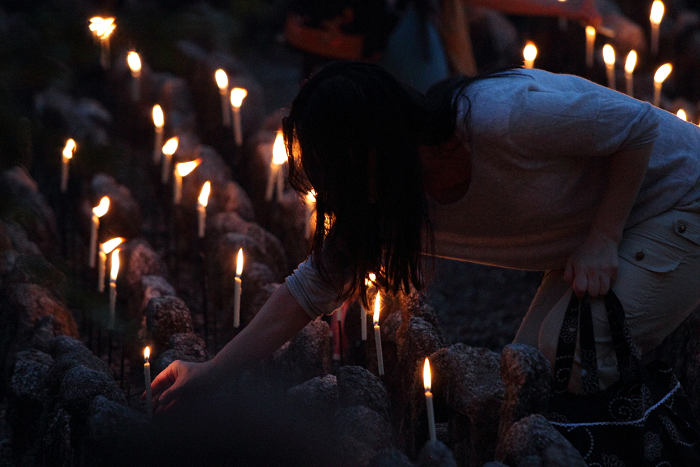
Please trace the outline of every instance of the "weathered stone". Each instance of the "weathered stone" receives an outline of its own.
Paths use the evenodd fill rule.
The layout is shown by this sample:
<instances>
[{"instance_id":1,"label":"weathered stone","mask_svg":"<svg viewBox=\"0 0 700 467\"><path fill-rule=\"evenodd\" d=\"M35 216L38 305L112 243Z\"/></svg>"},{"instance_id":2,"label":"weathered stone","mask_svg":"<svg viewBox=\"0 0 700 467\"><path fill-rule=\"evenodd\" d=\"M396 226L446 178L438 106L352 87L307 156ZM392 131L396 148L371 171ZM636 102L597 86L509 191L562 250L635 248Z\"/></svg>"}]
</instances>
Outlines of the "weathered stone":
<instances>
[{"instance_id":1,"label":"weathered stone","mask_svg":"<svg viewBox=\"0 0 700 467\"><path fill-rule=\"evenodd\" d=\"M42 412L46 409L48 398L46 392L45 376L53 360L50 356L37 350L32 349L15 353L15 360L9 387L7 414L7 420L11 428L13 445L18 452L25 452L38 438L40 431L40 421Z\"/></svg>"},{"instance_id":2,"label":"weathered stone","mask_svg":"<svg viewBox=\"0 0 700 467\"><path fill-rule=\"evenodd\" d=\"M396 310L398 311L392 313L383 321L381 325L382 343L391 343L396 344L398 330L401 325L402 321L402 314L400 310Z\"/></svg>"},{"instance_id":3,"label":"weathered stone","mask_svg":"<svg viewBox=\"0 0 700 467\"><path fill-rule=\"evenodd\" d=\"M299 405L302 409L309 408L322 412L334 412L338 406L339 398L338 382L335 375L326 375L326 376L313 378L299 385L292 387L286 392L291 401Z\"/></svg>"},{"instance_id":4,"label":"weathered stone","mask_svg":"<svg viewBox=\"0 0 700 467\"><path fill-rule=\"evenodd\" d=\"M358 366L343 366L338 370L337 379L337 383L340 405L347 407L361 405L365 406L380 414L389 420L390 407L390 403L387 391L382 383L375 375L363 368Z\"/></svg>"},{"instance_id":5,"label":"weathered stone","mask_svg":"<svg viewBox=\"0 0 700 467\"><path fill-rule=\"evenodd\" d=\"M98 172L93 178L90 185L92 196L91 200L86 200L83 206L84 218L91 219L92 208L97 205L102 197L108 196L110 200L109 208L106 214L100 218L99 241L103 242L114 237L134 238L141 232L142 222L140 206L127 187L118 183L113 176Z\"/></svg>"},{"instance_id":6,"label":"weathered stone","mask_svg":"<svg viewBox=\"0 0 700 467\"><path fill-rule=\"evenodd\" d=\"M48 315L37 319L31 334L32 336L30 342L31 347L47 354L50 354L50 341L57 336L61 329L59 321L52 315Z\"/></svg>"},{"instance_id":7,"label":"weathered stone","mask_svg":"<svg viewBox=\"0 0 700 467\"><path fill-rule=\"evenodd\" d=\"M453 440L460 464L469 465L480 465L494 457L499 419L499 411L503 396L504 387L499 374L499 355L487 349L470 347L460 343L430 354L432 386L436 407L442 400L450 408L464 417L453 418L452 423L460 426L453 433ZM413 399L413 418L417 433L423 433L418 442L424 441L427 430L424 390L422 376L423 365L419 365L414 374Z\"/></svg>"},{"instance_id":8,"label":"weathered stone","mask_svg":"<svg viewBox=\"0 0 700 467\"><path fill-rule=\"evenodd\" d=\"M369 444L363 442L351 436L345 435L339 435L335 441L335 447L341 467L364 467L368 465L371 460L376 454L376 450L372 448Z\"/></svg>"},{"instance_id":9,"label":"weathered stone","mask_svg":"<svg viewBox=\"0 0 700 467\"><path fill-rule=\"evenodd\" d=\"M244 326L252 320L271 294L265 286L275 282L275 276L266 265L258 262L247 263L247 261L241 277L242 283L240 311L241 326ZM233 287L229 287L230 292L227 296L228 300L224 309L228 313L233 313Z\"/></svg>"},{"instance_id":10,"label":"weathered stone","mask_svg":"<svg viewBox=\"0 0 700 467\"><path fill-rule=\"evenodd\" d=\"M4 221L0 221L0 251L14 250L16 253L20 254L36 256L41 256L42 252L36 244L28 238L26 233L20 224L10 221Z\"/></svg>"},{"instance_id":11,"label":"weathered stone","mask_svg":"<svg viewBox=\"0 0 700 467\"><path fill-rule=\"evenodd\" d=\"M4 279L6 283L29 283L38 285L49 291L54 297L60 301L64 301L63 292L66 286L66 279L63 273L46 260L43 256L38 256L31 254L18 254L15 259L12 271L7 274Z\"/></svg>"},{"instance_id":12,"label":"weathered stone","mask_svg":"<svg viewBox=\"0 0 700 467\"><path fill-rule=\"evenodd\" d=\"M317 376L324 376L329 373L331 364L330 355L330 346L329 327L327 323L321 320L314 320L305 326L296 336L273 353L272 361L277 368L272 371L281 371L291 384L298 384Z\"/></svg>"},{"instance_id":13,"label":"weathered stone","mask_svg":"<svg viewBox=\"0 0 700 467\"><path fill-rule=\"evenodd\" d=\"M55 359L67 352L78 350L85 352L87 354L91 354L91 351L79 340L73 337L63 335L59 335L49 341L49 354Z\"/></svg>"},{"instance_id":14,"label":"weathered stone","mask_svg":"<svg viewBox=\"0 0 700 467\"><path fill-rule=\"evenodd\" d=\"M557 440L544 450L543 460L545 467L588 467L588 465L574 446L562 437L561 439Z\"/></svg>"},{"instance_id":15,"label":"weathered stone","mask_svg":"<svg viewBox=\"0 0 700 467\"><path fill-rule=\"evenodd\" d=\"M499 437L505 436L512 424L525 417L532 414L546 414L548 409L551 380L549 362L538 349L524 344L509 344L502 350L500 373L505 386L505 391L500 411Z\"/></svg>"},{"instance_id":16,"label":"weathered stone","mask_svg":"<svg viewBox=\"0 0 700 467\"><path fill-rule=\"evenodd\" d=\"M380 450L371 460L368 467L415 467L413 463L409 459L403 452L395 448Z\"/></svg>"},{"instance_id":17,"label":"weathered stone","mask_svg":"<svg viewBox=\"0 0 700 467\"><path fill-rule=\"evenodd\" d=\"M146 416L124 405L108 399L102 395L98 395L92 401L87 422L87 441L91 448L92 465L100 465L99 460L103 463L121 451L130 449L131 441L142 437L147 425Z\"/></svg>"},{"instance_id":18,"label":"weathered stone","mask_svg":"<svg viewBox=\"0 0 700 467\"><path fill-rule=\"evenodd\" d=\"M146 308L151 299L158 297L176 296L175 288L162 276L152 275L142 275L140 286L135 293L134 299L129 301L129 310L130 318L137 322L144 322L145 327Z\"/></svg>"},{"instance_id":19,"label":"weathered stone","mask_svg":"<svg viewBox=\"0 0 700 467\"><path fill-rule=\"evenodd\" d=\"M218 201L220 205L220 210L224 212L234 212L239 215L242 219L252 222L255 220L255 216L252 202L247 194L239 184L235 182L230 181L224 184L218 198Z\"/></svg>"},{"instance_id":20,"label":"weathered stone","mask_svg":"<svg viewBox=\"0 0 700 467\"><path fill-rule=\"evenodd\" d=\"M192 206L196 205L197 199L205 182L208 181L211 183L211 191L208 203L207 210L212 213L224 211L221 200L225 197L224 193L228 184L231 183L231 169L217 152L215 148L206 145L196 144L191 154L186 154L182 161L200 159L201 161L195 170L183 179L182 192L182 200L181 204L184 206ZM250 208L252 212L252 204Z\"/></svg>"},{"instance_id":21,"label":"weathered stone","mask_svg":"<svg viewBox=\"0 0 700 467\"><path fill-rule=\"evenodd\" d=\"M457 467L457 463L450 449L443 443L437 440L435 441L429 441L424 445L419 454L417 461L417 467Z\"/></svg>"},{"instance_id":22,"label":"weathered stone","mask_svg":"<svg viewBox=\"0 0 700 467\"><path fill-rule=\"evenodd\" d=\"M46 378L47 388L50 395L58 394L65 376L73 367L80 366L105 374L108 378L112 378L112 374L108 364L96 356L81 342L76 339L71 339L64 336L60 336L51 340L51 348L54 361L47 373Z\"/></svg>"},{"instance_id":23,"label":"weathered stone","mask_svg":"<svg viewBox=\"0 0 700 467\"><path fill-rule=\"evenodd\" d=\"M554 459L570 459L575 462L567 465L582 466L586 465L580 455L576 458L577 451L568 442L547 420L543 415L534 414L524 418L513 424L505 436L500 439L496 454L496 459L508 465L519 466L529 457L544 458L548 448L553 445L557 446L549 455ZM571 449L566 448L567 443Z\"/></svg>"},{"instance_id":24,"label":"weathered stone","mask_svg":"<svg viewBox=\"0 0 700 467\"><path fill-rule=\"evenodd\" d=\"M203 339L194 333L179 333L170 336L169 343L172 349L176 351L177 359L192 362L203 362L207 360L206 345Z\"/></svg>"},{"instance_id":25,"label":"weathered stone","mask_svg":"<svg viewBox=\"0 0 700 467\"><path fill-rule=\"evenodd\" d=\"M177 351L173 349L169 349L157 355L158 356L152 364L152 370L151 368L153 378L169 366L173 362L179 359L177 355Z\"/></svg>"},{"instance_id":26,"label":"weathered stone","mask_svg":"<svg viewBox=\"0 0 700 467\"><path fill-rule=\"evenodd\" d=\"M59 399L65 409L74 417L85 418L88 414L88 410L93 400L96 396L101 395L111 400L119 402L126 402L123 393L110 376L102 372L93 370L85 367L81 365L77 365L67 371L61 384L59 395Z\"/></svg>"},{"instance_id":27,"label":"weathered stone","mask_svg":"<svg viewBox=\"0 0 700 467\"><path fill-rule=\"evenodd\" d=\"M395 446L395 438L393 428L384 416L369 408L362 405L340 408L335 412L336 428L339 436L347 436L353 438L370 447L375 451L390 448Z\"/></svg>"},{"instance_id":28,"label":"weathered stone","mask_svg":"<svg viewBox=\"0 0 700 467\"><path fill-rule=\"evenodd\" d=\"M134 297L141 300L141 282L143 277L153 275L168 278L167 266L160 257L145 240L137 239L125 243L121 249L120 254L120 272L119 276L124 278L130 299Z\"/></svg>"},{"instance_id":29,"label":"weathered stone","mask_svg":"<svg viewBox=\"0 0 700 467\"><path fill-rule=\"evenodd\" d=\"M42 441L42 452L44 460L43 465L55 467L70 465L73 463L74 449L71 443L71 415L65 410L60 408L50 423L46 433Z\"/></svg>"},{"instance_id":30,"label":"weathered stone","mask_svg":"<svg viewBox=\"0 0 700 467\"><path fill-rule=\"evenodd\" d=\"M172 296L152 298L149 302L146 313L147 325L148 331L152 338L154 345L159 349L167 349L169 346L170 337L176 334L187 333L193 333L192 317L188 308L184 301L178 297Z\"/></svg>"}]
</instances>

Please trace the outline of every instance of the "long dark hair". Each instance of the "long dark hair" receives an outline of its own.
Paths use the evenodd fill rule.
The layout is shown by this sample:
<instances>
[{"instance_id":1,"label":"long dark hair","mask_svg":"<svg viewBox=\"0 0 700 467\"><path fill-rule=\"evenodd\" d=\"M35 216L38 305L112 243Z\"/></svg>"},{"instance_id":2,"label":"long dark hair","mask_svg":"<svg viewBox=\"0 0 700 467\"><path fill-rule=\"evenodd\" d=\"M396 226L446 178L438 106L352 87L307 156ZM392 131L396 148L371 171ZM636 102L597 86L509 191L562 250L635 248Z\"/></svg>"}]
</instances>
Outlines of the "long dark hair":
<instances>
[{"instance_id":1,"label":"long dark hair","mask_svg":"<svg viewBox=\"0 0 700 467\"><path fill-rule=\"evenodd\" d=\"M447 142L455 133L457 109L456 91L468 85L474 79L460 78L446 81L430 90L426 96L401 84L385 70L373 64L343 61L329 64L304 83L282 125L289 159L289 180L292 187L302 194L315 190L317 221L311 245L312 255L322 278L337 287L339 295L347 297L359 291L361 299L367 305L365 278L375 272L379 284L388 292L409 291L412 284L418 291L423 288L422 253L433 251L432 233L418 147L422 145L437 145ZM340 268L351 284L333 282L329 267Z\"/></svg>"}]
</instances>

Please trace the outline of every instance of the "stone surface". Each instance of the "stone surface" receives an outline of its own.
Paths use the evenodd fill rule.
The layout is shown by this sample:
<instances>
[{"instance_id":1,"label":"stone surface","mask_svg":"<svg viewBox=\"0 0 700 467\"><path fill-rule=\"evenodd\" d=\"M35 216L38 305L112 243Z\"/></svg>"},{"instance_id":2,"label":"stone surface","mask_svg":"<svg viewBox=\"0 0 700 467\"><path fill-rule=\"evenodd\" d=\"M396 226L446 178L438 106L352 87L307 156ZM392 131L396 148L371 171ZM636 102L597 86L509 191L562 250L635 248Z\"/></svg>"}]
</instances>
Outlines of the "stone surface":
<instances>
[{"instance_id":1,"label":"stone surface","mask_svg":"<svg viewBox=\"0 0 700 467\"><path fill-rule=\"evenodd\" d=\"M380 379L365 369L359 366L343 366L338 370L337 377L337 385L340 405L347 407L362 405L371 409L385 417L389 421L390 407L390 403L388 394Z\"/></svg>"},{"instance_id":2,"label":"stone surface","mask_svg":"<svg viewBox=\"0 0 700 467\"><path fill-rule=\"evenodd\" d=\"M241 186L235 182L229 181L224 184L218 197L219 209L224 212L233 212L239 215L243 220L251 222L255 221L255 216L252 202Z\"/></svg>"},{"instance_id":3,"label":"stone surface","mask_svg":"<svg viewBox=\"0 0 700 467\"><path fill-rule=\"evenodd\" d=\"M50 354L50 343L53 338L60 334L61 328L60 322L52 315L48 315L40 318L36 321L32 330L30 343L31 347L47 354Z\"/></svg>"},{"instance_id":4,"label":"stone surface","mask_svg":"<svg viewBox=\"0 0 700 467\"><path fill-rule=\"evenodd\" d=\"M41 465L52 466L65 466L73 464L74 448L71 444L71 415L65 409L58 409L56 414L50 422L46 433L41 441L40 456L44 459Z\"/></svg>"},{"instance_id":5,"label":"stone surface","mask_svg":"<svg viewBox=\"0 0 700 467\"><path fill-rule=\"evenodd\" d=\"M327 323L321 320L314 320L305 326L296 336L274 352L272 357L273 367L272 371L277 372L291 384L295 385L317 376L324 376L330 372L331 361L330 356L330 346L329 327Z\"/></svg>"},{"instance_id":6,"label":"stone surface","mask_svg":"<svg viewBox=\"0 0 700 467\"><path fill-rule=\"evenodd\" d=\"M334 412L337 408L339 400L339 393L337 377L334 375L326 375L326 376L313 378L299 385L292 387L287 391L287 395L293 403L298 404L302 409L308 408L322 412Z\"/></svg>"},{"instance_id":7,"label":"stone surface","mask_svg":"<svg viewBox=\"0 0 700 467\"><path fill-rule=\"evenodd\" d=\"M125 402L124 396L121 390L110 376L102 372L93 370L80 365L76 365L66 372L61 384L59 394L59 399L63 407L74 417L78 417L81 419L87 417L90 406L94 398L101 395L110 400L121 402Z\"/></svg>"},{"instance_id":8,"label":"stone surface","mask_svg":"<svg viewBox=\"0 0 700 467\"><path fill-rule=\"evenodd\" d=\"M184 301L178 297L171 296L153 298L149 303L146 312L147 329L151 337L155 347L160 350L169 348L170 337L176 334L187 333L193 333L192 317L188 308Z\"/></svg>"},{"instance_id":9,"label":"stone surface","mask_svg":"<svg viewBox=\"0 0 700 467\"><path fill-rule=\"evenodd\" d=\"M114 458L124 451L129 450L132 445L132 441L142 438L147 425L146 416L123 405L98 394L92 401L87 422L87 442L90 448L89 455L92 465L101 465L111 460L110 465L115 465Z\"/></svg>"},{"instance_id":10,"label":"stone surface","mask_svg":"<svg viewBox=\"0 0 700 467\"><path fill-rule=\"evenodd\" d=\"M368 467L414 467L414 465L404 453L398 449L394 448L379 451L371 460Z\"/></svg>"},{"instance_id":11,"label":"stone surface","mask_svg":"<svg viewBox=\"0 0 700 467\"><path fill-rule=\"evenodd\" d=\"M169 344L172 349L176 351L177 358L181 360L193 362L203 362L207 360L206 345L203 339L194 333L178 333L170 336L169 340Z\"/></svg>"},{"instance_id":12,"label":"stone surface","mask_svg":"<svg viewBox=\"0 0 700 467\"><path fill-rule=\"evenodd\" d=\"M551 384L550 367L549 362L538 349L524 344L508 344L502 352L500 374L505 386L505 391L500 413L499 437L504 437L514 422L532 414L547 414Z\"/></svg>"},{"instance_id":13,"label":"stone surface","mask_svg":"<svg viewBox=\"0 0 700 467\"><path fill-rule=\"evenodd\" d=\"M73 367L80 366L99 372L112 379L112 373L106 362L100 359L96 356L81 342L76 339L69 338L65 336L61 336L53 339L51 342L51 351L54 361L47 372L46 379L47 388L50 395L54 395L58 394L65 376Z\"/></svg>"},{"instance_id":14,"label":"stone surface","mask_svg":"<svg viewBox=\"0 0 700 467\"><path fill-rule=\"evenodd\" d=\"M11 270L8 270L3 279L6 284L21 283L29 283L41 286L47 290L60 301L64 301L63 296L63 292L66 287L66 279L63 273L46 260L43 256L22 253L14 255L14 259Z\"/></svg>"},{"instance_id":15,"label":"stone surface","mask_svg":"<svg viewBox=\"0 0 700 467\"><path fill-rule=\"evenodd\" d=\"M444 443L437 441L429 441L424 445L419 454L417 461L417 467L457 467L457 463L450 449L444 444Z\"/></svg>"},{"instance_id":16,"label":"stone surface","mask_svg":"<svg viewBox=\"0 0 700 467\"><path fill-rule=\"evenodd\" d=\"M542 459L547 455L552 459L566 460L572 462L570 466L582 467L586 464L575 449L547 420L543 415L535 414L526 417L513 424L505 436L499 440L499 444L497 450L496 459L508 465L519 466L529 458L537 458ZM549 448L554 445L558 446L547 454Z\"/></svg>"},{"instance_id":17,"label":"stone surface","mask_svg":"<svg viewBox=\"0 0 700 467\"><path fill-rule=\"evenodd\" d=\"M375 451L390 448L395 446L395 438L393 428L384 416L365 406L342 407L335 412L336 427L337 433L339 437L345 436L353 438L368 446Z\"/></svg>"},{"instance_id":18,"label":"stone surface","mask_svg":"<svg viewBox=\"0 0 700 467\"><path fill-rule=\"evenodd\" d=\"M162 276L154 275L143 275L141 279L140 287L135 288L134 298L128 301L129 311L130 318L137 322L144 322L145 326L146 309L151 299L158 297L176 296L175 288Z\"/></svg>"},{"instance_id":19,"label":"stone surface","mask_svg":"<svg viewBox=\"0 0 700 467\"><path fill-rule=\"evenodd\" d=\"M121 249L120 254L120 269L119 278L123 278L127 288L129 298L133 299L132 297L140 298L142 277L152 275L161 276L167 279L168 275L167 267L165 263L160 257L151 247L147 241L141 239L137 239L125 243Z\"/></svg>"},{"instance_id":20,"label":"stone surface","mask_svg":"<svg viewBox=\"0 0 700 467\"><path fill-rule=\"evenodd\" d=\"M100 218L100 227L98 233L98 241L103 242L115 237L134 238L140 234L142 225L142 219L140 207L127 187L118 183L113 176L98 172L93 178L90 184L91 198L83 203L83 219L91 220L92 208L97 205L102 197L108 196L110 200L109 208L106 214Z\"/></svg>"}]
</instances>

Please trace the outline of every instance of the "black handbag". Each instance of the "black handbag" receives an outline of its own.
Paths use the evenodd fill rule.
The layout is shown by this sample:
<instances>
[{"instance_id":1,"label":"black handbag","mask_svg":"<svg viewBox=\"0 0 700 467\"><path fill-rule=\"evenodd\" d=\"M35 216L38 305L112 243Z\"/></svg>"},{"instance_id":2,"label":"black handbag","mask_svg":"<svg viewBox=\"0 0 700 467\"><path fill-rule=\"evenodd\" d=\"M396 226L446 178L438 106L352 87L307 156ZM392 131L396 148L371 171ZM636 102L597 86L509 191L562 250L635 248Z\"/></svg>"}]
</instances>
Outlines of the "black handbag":
<instances>
[{"instance_id":1,"label":"black handbag","mask_svg":"<svg viewBox=\"0 0 700 467\"><path fill-rule=\"evenodd\" d=\"M668 365L657 361L643 366L625 322L624 312L618 298L611 290L604 299L621 379L603 391L599 389L596 355L590 301L588 295L580 300L573 294L567 308L559 337L548 419L579 451L589 466L624 467L652 466L657 467L700 466L700 426L694 418L686 394ZM568 390L577 339L580 343L581 377L581 394L575 394Z\"/></svg>"}]
</instances>

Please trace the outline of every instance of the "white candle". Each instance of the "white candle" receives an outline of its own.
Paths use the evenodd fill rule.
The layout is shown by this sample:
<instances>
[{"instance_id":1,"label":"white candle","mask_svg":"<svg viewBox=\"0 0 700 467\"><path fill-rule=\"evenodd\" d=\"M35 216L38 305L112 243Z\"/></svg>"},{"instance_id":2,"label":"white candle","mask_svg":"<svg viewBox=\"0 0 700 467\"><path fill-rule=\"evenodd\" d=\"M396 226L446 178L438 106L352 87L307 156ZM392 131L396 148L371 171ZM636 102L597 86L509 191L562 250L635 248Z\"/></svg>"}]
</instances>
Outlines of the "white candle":
<instances>
[{"instance_id":1,"label":"white candle","mask_svg":"<svg viewBox=\"0 0 700 467\"><path fill-rule=\"evenodd\" d=\"M523 51L524 65L526 69L532 69L534 66L534 61L537 55L537 50L536 46L532 43L528 42L525 47Z\"/></svg>"},{"instance_id":2,"label":"white candle","mask_svg":"<svg viewBox=\"0 0 700 467\"><path fill-rule=\"evenodd\" d=\"M211 185L209 181L206 181L203 186L199 196L197 205L198 219L198 237L202 239L205 235L206 219L206 207L208 203L208 199L210 192L210 187Z\"/></svg>"},{"instance_id":3,"label":"white candle","mask_svg":"<svg viewBox=\"0 0 700 467\"><path fill-rule=\"evenodd\" d=\"M131 89L131 97L134 102L138 102L140 98L140 83L141 61L139 55L134 51L130 51L127 56L127 62L132 74Z\"/></svg>"},{"instance_id":4,"label":"white candle","mask_svg":"<svg viewBox=\"0 0 700 467\"><path fill-rule=\"evenodd\" d=\"M114 330L116 315L116 295L117 297L116 283L119 267L119 249L117 249L112 252L111 259L110 284L109 309L109 313L108 330Z\"/></svg>"},{"instance_id":5,"label":"white candle","mask_svg":"<svg viewBox=\"0 0 700 467\"><path fill-rule=\"evenodd\" d=\"M178 146L178 138L176 137L168 139L162 149L162 152L164 156L161 174L161 180L163 184L167 183L169 177L172 157L177 150Z\"/></svg>"},{"instance_id":6,"label":"white candle","mask_svg":"<svg viewBox=\"0 0 700 467\"><path fill-rule=\"evenodd\" d=\"M659 27L663 17L664 13L664 3L658 0L655 0L652 5L650 14L651 32L651 52L654 56L658 54L659 44Z\"/></svg>"},{"instance_id":7,"label":"white candle","mask_svg":"<svg viewBox=\"0 0 700 467\"><path fill-rule=\"evenodd\" d=\"M215 73L215 80L220 91L222 114L222 122L223 126L227 127L231 125L231 119L229 105L227 101L229 92L228 87L228 78L226 72L222 69L218 69Z\"/></svg>"},{"instance_id":8,"label":"white candle","mask_svg":"<svg viewBox=\"0 0 700 467\"><path fill-rule=\"evenodd\" d=\"M425 360L423 374L426 402L430 440L432 441L436 441L436 433L434 412L433 403L433 396L431 390L431 376L429 360L427 357Z\"/></svg>"},{"instance_id":9,"label":"white candle","mask_svg":"<svg viewBox=\"0 0 700 467\"><path fill-rule=\"evenodd\" d=\"M147 413L150 418L153 414L152 395L151 383L150 362L150 348L147 346L144 350L144 378L146 394Z\"/></svg>"},{"instance_id":10,"label":"white candle","mask_svg":"<svg viewBox=\"0 0 700 467\"><path fill-rule=\"evenodd\" d=\"M110 65L109 54L109 37L116 27L113 17L109 18L94 17L90 19L89 28L93 33L96 39L98 39L101 45L101 52L100 61L104 69L108 69Z\"/></svg>"},{"instance_id":11,"label":"white candle","mask_svg":"<svg viewBox=\"0 0 700 467\"><path fill-rule=\"evenodd\" d=\"M242 284L241 277L243 266L243 249L241 248L238 253L235 279L234 290L234 307L233 324L234 328L238 328L240 325L240 301Z\"/></svg>"},{"instance_id":12,"label":"white candle","mask_svg":"<svg viewBox=\"0 0 700 467\"><path fill-rule=\"evenodd\" d=\"M97 240L99 225L99 218L106 214L110 203L109 198L105 196L101 199L99 204L92 209L93 213L92 217L91 228L89 252L89 267L94 269L97 250Z\"/></svg>"},{"instance_id":13,"label":"white candle","mask_svg":"<svg viewBox=\"0 0 700 467\"><path fill-rule=\"evenodd\" d=\"M653 105L658 107L660 104L661 90L663 81L668 77L672 70L672 66L669 62L659 67L656 72L654 76L654 92Z\"/></svg>"},{"instance_id":14,"label":"white candle","mask_svg":"<svg viewBox=\"0 0 700 467\"><path fill-rule=\"evenodd\" d=\"M595 28L591 26L587 26L585 29L586 37L586 64L587 68L592 68L594 63L594 47L596 35L596 32Z\"/></svg>"},{"instance_id":15,"label":"white candle","mask_svg":"<svg viewBox=\"0 0 700 467\"><path fill-rule=\"evenodd\" d=\"M380 328L379 323L379 318L381 303L380 294L378 291L375 298L374 316L373 318L374 326L374 330L378 367L378 372L379 376L384 375L384 369L382 349Z\"/></svg>"},{"instance_id":16,"label":"white candle","mask_svg":"<svg viewBox=\"0 0 700 467\"><path fill-rule=\"evenodd\" d=\"M76 142L72 139L68 139L62 153L62 162L61 181L61 185L60 187L61 193L65 193L67 190L67 185L69 173L69 163L73 156L73 154L76 148Z\"/></svg>"},{"instance_id":17,"label":"white candle","mask_svg":"<svg viewBox=\"0 0 700 467\"><path fill-rule=\"evenodd\" d=\"M152 115L155 128L155 140L153 158L154 163L158 164L161 160L162 155L163 137L164 115L162 109L160 105L156 104L153 108Z\"/></svg>"},{"instance_id":18,"label":"white candle","mask_svg":"<svg viewBox=\"0 0 700 467\"><path fill-rule=\"evenodd\" d=\"M276 199L279 200L284 188L284 180L282 170L282 165L287 161L287 155L282 131L278 130L272 149L272 159L270 165L270 171L268 177L267 187L265 197L266 201L271 201L273 196L273 192L276 184L277 188Z\"/></svg>"},{"instance_id":19,"label":"white candle","mask_svg":"<svg viewBox=\"0 0 700 467\"><path fill-rule=\"evenodd\" d=\"M173 202L175 205L179 205L181 201L182 193L182 178L190 174L200 163L202 159L197 159L194 161L185 162L181 163L177 163L174 172L173 198Z\"/></svg>"},{"instance_id":20,"label":"white candle","mask_svg":"<svg viewBox=\"0 0 700 467\"><path fill-rule=\"evenodd\" d=\"M629 96L633 96L633 72L636 65L637 59L637 55L635 50L631 50L628 55L626 60L625 67L626 91Z\"/></svg>"},{"instance_id":21,"label":"white candle","mask_svg":"<svg viewBox=\"0 0 700 467\"><path fill-rule=\"evenodd\" d=\"M608 82L608 87L614 90L616 89L615 81L615 54L614 50L611 45L607 44L603 48L603 55L604 61L606 65L607 78Z\"/></svg>"},{"instance_id":22,"label":"white candle","mask_svg":"<svg viewBox=\"0 0 700 467\"><path fill-rule=\"evenodd\" d=\"M104 288L106 269L106 259L107 255L113 251L118 245L124 241L124 238L117 237L100 244L99 249L98 281L98 292L103 292Z\"/></svg>"},{"instance_id":23,"label":"white candle","mask_svg":"<svg viewBox=\"0 0 700 467\"><path fill-rule=\"evenodd\" d=\"M242 132L240 110L243 100L247 95L247 90L240 88L235 88L231 90L230 99L233 111L234 131L235 143L237 147L242 146Z\"/></svg>"}]
</instances>

